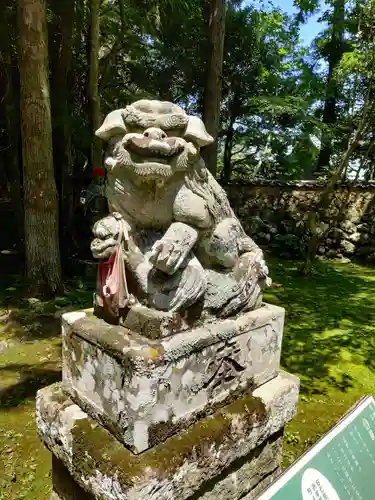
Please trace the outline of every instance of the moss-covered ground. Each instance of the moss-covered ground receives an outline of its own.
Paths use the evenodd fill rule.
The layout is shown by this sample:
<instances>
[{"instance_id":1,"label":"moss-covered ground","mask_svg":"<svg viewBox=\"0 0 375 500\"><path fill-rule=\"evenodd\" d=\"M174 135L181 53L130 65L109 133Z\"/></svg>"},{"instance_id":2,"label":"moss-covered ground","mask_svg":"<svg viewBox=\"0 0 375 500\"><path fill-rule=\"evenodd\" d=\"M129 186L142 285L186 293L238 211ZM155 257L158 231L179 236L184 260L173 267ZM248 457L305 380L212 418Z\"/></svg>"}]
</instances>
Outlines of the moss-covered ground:
<instances>
[{"instance_id":1,"label":"moss-covered ground","mask_svg":"<svg viewBox=\"0 0 375 500\"><path fill-rule=\"evenodd\" d=\"M299 414L288 427L285 436L285 465L293 461L325 432L364 394L375 394L375 299L375 269L352 264L320 263L311 278L303 278L297 274L297 264L271 261L273 281L281 284L281 288L274 288L266 293L266 301L285 307L287 311L283 347L283 368L298 375L302 381ZM39 500L47 499L50 492L50 455L40 443L36 434L34 411L36 390L60 379L60 337L58 312L66 307L89 307L91 295L84 285L76 281L70 286L71 292L64 297L50 302L27 301L16 277L3 272L0 278L0 500L16 500L24 498ZM6 264L8 271L13 266Z\"/></svg>"},{"instance_id":2,"label":"moss-covered ground","mask_svg":"<svg viewBox=\"0 0 375 500\"><path fill-rule=\"evenodd\" d=\"M49 497L51 490L51 461L49 453L40 442L36 433L35 418L35 396L38 389L61 379L61 347L59 314L65 310L90 306L92 299L92 292L79 279L67 284L67 292L65 296L49 301L40 301L27 297L19 280L18 274L11 274L11 269L19 269L19 263L10 255L0 255L0 500L17 500L25 498L29 500L43 500Z\"/></svg>"},{"instance_id":3,"label":"moss-covered ground","mask_svg":"<svg viewBox=\"0 0 375 500\"><path fill-rule=\"evenodd\" d=\"M291 463L333 425L358 400L364 395L375 394L375 299L375 268L357 265L330 262L317 264L312 277L304 278L297 273L297 263L275 263L271 266L274 282L283 285L279 288L274 288L265 294L265 300L286 308L286 317L282 356L282 365L284 369L299 376L301 380L301 391L298 415L288 427L285 436L285 465Z\"/></svg>"}]
</instances>

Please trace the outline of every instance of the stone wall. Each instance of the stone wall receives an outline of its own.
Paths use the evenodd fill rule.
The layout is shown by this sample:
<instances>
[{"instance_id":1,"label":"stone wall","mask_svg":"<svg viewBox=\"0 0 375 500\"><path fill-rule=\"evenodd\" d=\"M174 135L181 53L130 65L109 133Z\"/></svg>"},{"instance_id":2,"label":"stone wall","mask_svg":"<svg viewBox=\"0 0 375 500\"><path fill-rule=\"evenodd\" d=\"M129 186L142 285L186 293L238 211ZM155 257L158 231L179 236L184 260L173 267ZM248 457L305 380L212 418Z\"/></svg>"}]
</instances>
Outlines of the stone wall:
<instances>
[{"instance_id":1,"label":"stone wall","mask_svg":"<svg viewBox=\"0 0 375 500\"><path fill-rule=\"evenodd\" d=\"M232 205L241 219L248 234L254 236L259 244L272 250L282 257L300 257L306 246L308 232L306 222L307 216L311 206L319 200L325 186L325 182L313 181L283 182L272 181L243 184L232 184L227 190ZM331 196L330 208L326 211L320 226L325 233L328 226L332 226L322 241L318 251L319 255L331 258L355 257L375 261L375 183L350 182L337 185Z\"/></svg>"}]
</instances>

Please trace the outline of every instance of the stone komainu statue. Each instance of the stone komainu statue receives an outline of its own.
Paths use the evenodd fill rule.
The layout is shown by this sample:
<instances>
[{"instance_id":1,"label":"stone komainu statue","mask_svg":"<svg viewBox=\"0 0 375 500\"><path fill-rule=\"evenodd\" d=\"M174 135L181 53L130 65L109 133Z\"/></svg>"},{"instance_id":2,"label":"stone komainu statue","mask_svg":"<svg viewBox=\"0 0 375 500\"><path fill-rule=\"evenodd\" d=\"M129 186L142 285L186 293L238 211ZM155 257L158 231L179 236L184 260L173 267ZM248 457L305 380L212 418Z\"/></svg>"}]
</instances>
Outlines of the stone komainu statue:
<instances>
[{"instance_id":1,"label":"stone komainu statue","mask_svg":"<svg viewBox=\"0 0 375 500\"><path fill-rule=\"evenodd\" d=\"M194 305L207 316L225 317L260 307L262 299L261 291L268 280L268 270L261 250L245 232L230 206L226 194L206 168L199 149L212 143L213 139L207 132L200 118L188 115L178 106L168 102L141 100L125 108L111 112L95 134L108 143L105 159L107 174L107 197L111 214L96 223L93 229L95 238L91 245L93 256L103 262L116 256L116 269L125 270L126 278L124 286L127 299L161 311L177 311L183 314ZM118 307L113 307L112 314L118 316ZM103 295L103 282L98 296Z\"/></svg>"}]
</instances>

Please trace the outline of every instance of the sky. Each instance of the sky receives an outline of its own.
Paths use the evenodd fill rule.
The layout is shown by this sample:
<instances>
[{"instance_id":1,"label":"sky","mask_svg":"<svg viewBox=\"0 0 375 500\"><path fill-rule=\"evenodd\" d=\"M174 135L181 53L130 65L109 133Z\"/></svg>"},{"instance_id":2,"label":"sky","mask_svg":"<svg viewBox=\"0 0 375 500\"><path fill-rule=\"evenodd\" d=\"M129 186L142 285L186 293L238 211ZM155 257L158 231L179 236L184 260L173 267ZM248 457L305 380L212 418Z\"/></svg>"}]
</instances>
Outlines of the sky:
<instances>
[{"instance_id":1,"label":"sky","mask_svg":"<svg viewBox=\"0 0 375 500\"><path fill-rule=\"evenodd\" d=\"M322 29L322 24L318 23L319 14L310 17L309 18L308 22L300 27L300 37L304 44L308 46L315 37ZM273 4L279 7L288 13L292 14L296 12L296 10L293 5L293 0L273 0Z\"/></svg>"},{"instance_id":2,"label":"sky","mask_svg":"<svg viewBox=\"0 0 375 500\"><path fill-rule=\"evenodd\" d=\"M319 14L313 15L315 16L310 16L307 23L300 26L300 36L301 40L305 46L309 46L312 41L315 37L323 28L322 24L318 23ZM293 0L272 0L273 5L280 8L284 11L290 14L293 14L297 12L293 5ZM249 1L245 3L253 4L257 2L256 1L249 0Z\"/></svg>"}]
</instances>

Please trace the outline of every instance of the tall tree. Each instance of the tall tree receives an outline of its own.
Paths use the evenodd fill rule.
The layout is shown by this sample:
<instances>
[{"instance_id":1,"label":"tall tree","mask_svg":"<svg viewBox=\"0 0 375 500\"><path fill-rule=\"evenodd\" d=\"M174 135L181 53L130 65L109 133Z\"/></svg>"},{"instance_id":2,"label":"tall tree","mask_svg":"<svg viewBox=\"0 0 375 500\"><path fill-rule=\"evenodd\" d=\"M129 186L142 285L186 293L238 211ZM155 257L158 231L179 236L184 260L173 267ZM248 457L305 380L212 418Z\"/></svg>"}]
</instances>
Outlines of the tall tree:
<instances>
[{"instance_id":1,"label":"tall tree","mask_svg":"<svg viewBox=\"0 0 375 500\"><path fill-rule=\"evenodd\" d=\"M208 34L209 48L207 69L206 82L204 94L203 117L208 132L215 138L215 142L204 149L203 156L207 166L214 176L217 171L218 141L218 137L220 122L220 109L222 89L222 80L223 60L225 33L226 13L227 7L226 0L208 0L209 14L209 27Z\"/></svg>"},{"instance_id":2,"label":"tall tree","mask_svg":"<svg viewBox=\"0 0 375 500\"><path fill-rule=\"evenodd\" d=\"M334 224L342 213L342 207L332 207L335 213L323 230L320 223L331 202L331 196L337 183L341 181L355 152L361 159L361 148L365 158L369 155L374 141L374 123L373 118L375 103L375 4L375 0L370 0L361 6L356 15L360 17L361 23L356 22L361 28L352 47L352 52L346 52L338 72L339 77L355 75L355 86L360 90L359 80L363 82L361 93L357 95L356 114L346 150L316 203L311 209L308 215L308 227L310 234L305 260L300 271L307 276L311 271L320 241L325 238ZM360 168L363 166L361 161Z\"/></svg>"},{"instance_id":3,"label":"tall tree","mask_svg":"<svg viewBox=\"0 0 375 500\"><path fill-rule=\"evenodd\" d=\"M19 65L21 89L20 95L21 127L23 162L23 177L25 224L25 245L27 276L39 292L45 288L52 292L58 292L62 286L58 231L58 217L57 196L53 165L52 138L48 68L47 34L45 0L18 0L19 58Z\"/></svg>"},{"instance_id":4,"label":"tall tree","mask_svg":"<svg viewBox=\"0 0 375 500\"><path fill-rule=\"evenodd\" d=\"M3 111L2 114L4 120L3 125L5 133L3 136L4 144L1 140L0 158L11 198L14 218L13 222L17 225L15 233L19 239L16 243L20 249L23 244L23 237L24 217L22 197L22 183L20 155L20 128L19 105L19 79L17 55L15 48L16 30L15 22L16 16L14 9L9 7L9 2L4 2L0 8L0 15L3 20L3 28L0 35L0 60L3 70L0 74L0 90L2 98Z\"/></svg>"},{"instance_id":5,"label":"tall tree","mask_svg":"<svg viewBox=\"0 0 375 500\"><path fill-rule=\"evenodd\" d=\"M53 55L50 59L51 75L51 100L53 121L52 121L54 154L55 176L59 195L60 225L60 230L62 249L66 250L67 244L71 235L67 234L67 227L73 216L73 163L71 139L71 125L69 100L70 72L72 62L73 34L75 7L75 0L65 0L63 4L60 0L52 2L54 18L50 26L50 39L53 46L49 51Z\"/></svg>"},{"instance_id":6,"label":"tall tree","mask_svg":"<svg viewBox=\"0 0 375 500\"><path fill-rule=\"evenodd\" d=\"M91 161L93 168L101 168L102 159L101 152L101 144L99 139L95 136L95 132L100 126L101 117L100 112L99 78L99 63L100 41L100 10L101 0L90 0L89 47L90 47L89 56L89 69L88 90L90 114L90 121L92 136Z\"/></svg>"},{"instance_id":7,"label":"tall tree","mask_svg":"<svg viewBox=\"0 0 375 500\"><path fill-rule=\"evenodd\" d=\"M326 229L321 229L321 222L324 211L327 210L331 202L331 196L337 183L341 181L351 157L367 130L369 125L368 114L372 113L373 109L372 103L367 103L364 109L364 113L352 139L349 143L346 151L338 165L336 170L328 181L324 189L320 195L316 203L312 207L308 215L307 221L307 225L310 235L305 256L305 260L300 269L301 273L306 276L310 274L317 254L319 243L323 237L327 235L340 214L340 207L336 210L337 214L331 218L331 220Z\"/></svg>"},{"instance_id":8,"label":"tall tree","mask_svg":"<svg viewBox=\"0 0 375 500\"><path fill-rule=\"evenodd\" d=\"M344 38L345 30L345 0L335 0L330 23L330 31L329 38L323 47L323 54L326 58L328 63L328 71L326 87L326 93L322 120L324 127L322 135L321 147L318 159L317 170L317 174L321 173L322 169L329 167L332 153L332 138L333 132L332 128L337 124L337 103L340 93L339 85L336 76L336 72L345 51L346 43Z\"/></svg>"}]
</instances>

